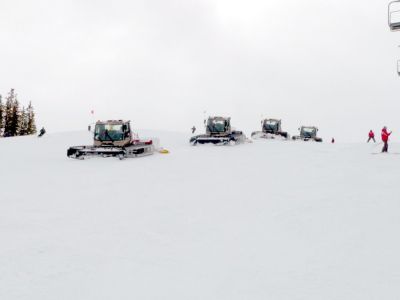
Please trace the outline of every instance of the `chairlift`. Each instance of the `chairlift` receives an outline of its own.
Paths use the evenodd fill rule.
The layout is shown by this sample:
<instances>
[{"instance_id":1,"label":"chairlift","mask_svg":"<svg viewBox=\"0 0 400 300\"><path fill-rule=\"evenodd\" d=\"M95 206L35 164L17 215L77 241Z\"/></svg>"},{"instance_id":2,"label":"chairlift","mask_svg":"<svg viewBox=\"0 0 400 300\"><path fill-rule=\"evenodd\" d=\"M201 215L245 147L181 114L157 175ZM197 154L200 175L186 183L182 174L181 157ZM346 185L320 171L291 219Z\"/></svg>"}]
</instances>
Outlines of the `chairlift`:
<instances>
[{"instance_id":1,"label":"chairlift","mask_svg":"<svg viewBox=\"0 0 400 300\"><path fill-rule=\"evenodd\" d=\"M391 31L396 31L400 30L400 0L394 0L396 1L391 1L388 6L388 24L389 26Z\"/></svg>"}]
</instances>

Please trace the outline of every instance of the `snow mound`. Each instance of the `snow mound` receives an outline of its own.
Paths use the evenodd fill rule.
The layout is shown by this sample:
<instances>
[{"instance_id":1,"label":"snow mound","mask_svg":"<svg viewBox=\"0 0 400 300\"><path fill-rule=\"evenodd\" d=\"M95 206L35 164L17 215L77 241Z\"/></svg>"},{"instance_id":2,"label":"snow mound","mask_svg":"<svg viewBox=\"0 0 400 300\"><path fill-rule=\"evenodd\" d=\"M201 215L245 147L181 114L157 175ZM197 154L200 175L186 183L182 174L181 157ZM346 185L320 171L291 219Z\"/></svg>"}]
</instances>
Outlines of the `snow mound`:
<instances>
[{"instance_id":1,"label":"snow mound","mask_svg":"<svg viewBox=\"0 0 400 300\"><path fill-rule=\"evenodd\" d=\"M66 151L69 146L91 144L91 136L84 132L47 135L40 139L33 137L0 139L1 190L0 203L0 228L2 245L0 249L0 299L85 299L228 299L395 299L399 294L400 243L396 238L400 229L399 212L400 208L399 195L400 155L370 155L379 151L380 145L286 142L258 140L248 144L222 147L189 146L189 134L144 131L141 135L159 137L161 145L171 152L135 159L95 158L82 161L66 158ZM394 144L390 150L397 153L400 146Z\"/></svg>"}]
</instances>

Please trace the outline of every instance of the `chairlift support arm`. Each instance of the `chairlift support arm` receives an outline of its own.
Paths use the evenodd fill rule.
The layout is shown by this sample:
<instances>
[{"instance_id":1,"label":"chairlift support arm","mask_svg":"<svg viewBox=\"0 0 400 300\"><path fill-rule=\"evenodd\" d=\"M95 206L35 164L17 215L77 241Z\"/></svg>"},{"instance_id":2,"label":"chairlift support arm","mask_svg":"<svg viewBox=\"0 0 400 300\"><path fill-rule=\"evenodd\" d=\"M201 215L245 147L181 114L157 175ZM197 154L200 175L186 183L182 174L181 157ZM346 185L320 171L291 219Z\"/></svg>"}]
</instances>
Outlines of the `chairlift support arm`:
<instances>
[{"instance_id":1,"label":"chairlift support arm","mask_svg":"<svg viewBox=\"0 0 400 300\"><path fill-rule=\"evenodd\" d=\"M400 5L400 0L396 0L389 2L388 7L388 25L391 29L392 28L392 24L391 20L392 16L393 13L400 12L400 10L391 11L392 5L396 3L399 3Z\"/></svg>"}]
</instances>

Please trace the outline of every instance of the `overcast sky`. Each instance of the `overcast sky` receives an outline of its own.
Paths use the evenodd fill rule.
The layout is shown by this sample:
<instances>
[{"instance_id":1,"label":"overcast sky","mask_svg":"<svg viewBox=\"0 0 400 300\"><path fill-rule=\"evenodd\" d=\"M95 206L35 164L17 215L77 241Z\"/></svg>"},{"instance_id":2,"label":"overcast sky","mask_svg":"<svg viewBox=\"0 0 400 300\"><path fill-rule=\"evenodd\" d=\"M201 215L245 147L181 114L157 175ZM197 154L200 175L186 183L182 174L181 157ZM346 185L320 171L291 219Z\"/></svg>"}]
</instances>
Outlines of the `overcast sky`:
<instances>
[{"instance_id":1,"label":"overcast sky","mask_svg":"<svg viewBox=\"0 0 400 300\"><path fill-rule=\"evenodd\" d=\"M49 132L83 129L94 119L130 118L137 129L162 129L188 132L193 124L201 128L204 110L209 115L231 116L234 127L248 131L259 129L261 116L283 118L283 127L293 134L301 124L318 125L322 137L329 139L333 136L338 140L364 140L370 128L378 130L385 124L394 130L393 139L400 139L400 78L396 73L396 62L400 57L400 33L390 33L387 24L387 3L381 0L360 1L328 0L249 0L245 1L227 0L139 0L90 1L58 0L0 0L0 92L4 97L11 88L15 88L22 103L32 101L36 109L38 126L45 126ZM93 108L95 116L89 114Z\"/></svg>"}]
</instances>

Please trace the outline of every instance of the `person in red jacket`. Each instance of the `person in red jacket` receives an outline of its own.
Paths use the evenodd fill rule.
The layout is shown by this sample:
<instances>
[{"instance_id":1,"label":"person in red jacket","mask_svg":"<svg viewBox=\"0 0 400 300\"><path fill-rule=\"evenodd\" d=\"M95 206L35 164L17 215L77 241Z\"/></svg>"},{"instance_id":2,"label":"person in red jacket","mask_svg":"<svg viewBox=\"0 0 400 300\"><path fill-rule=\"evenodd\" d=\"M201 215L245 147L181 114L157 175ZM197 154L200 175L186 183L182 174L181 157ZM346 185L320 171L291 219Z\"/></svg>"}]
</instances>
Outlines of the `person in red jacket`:
<instances>
[{"instance_id":1,"label":"person in red jacket","mask_svg":"<svg viewBox=\"0 0 400 300\"><path fill-rule=\"evenodd\" d=\"M389 132L388 133L386 125L385 127L384 125L384 129L383 127L381 134L382 140L384 144L382 151L383 152L388 152L388 144L389 136L390 136L392 132Z\"/></svg>"},{"instance_id":2,"label":"person in red jacket","mask_svg":"<svg viewBox=\"0 0 400 300\"><path fill-rule=\"evenodd\" d=\"M372 131L371 129L368 135L369 139L368 137L367 143L369 143L371 139L375 142L373 143L376 143L374 131L373 133L373 129Z\"/></svg>"}]
</instances>

